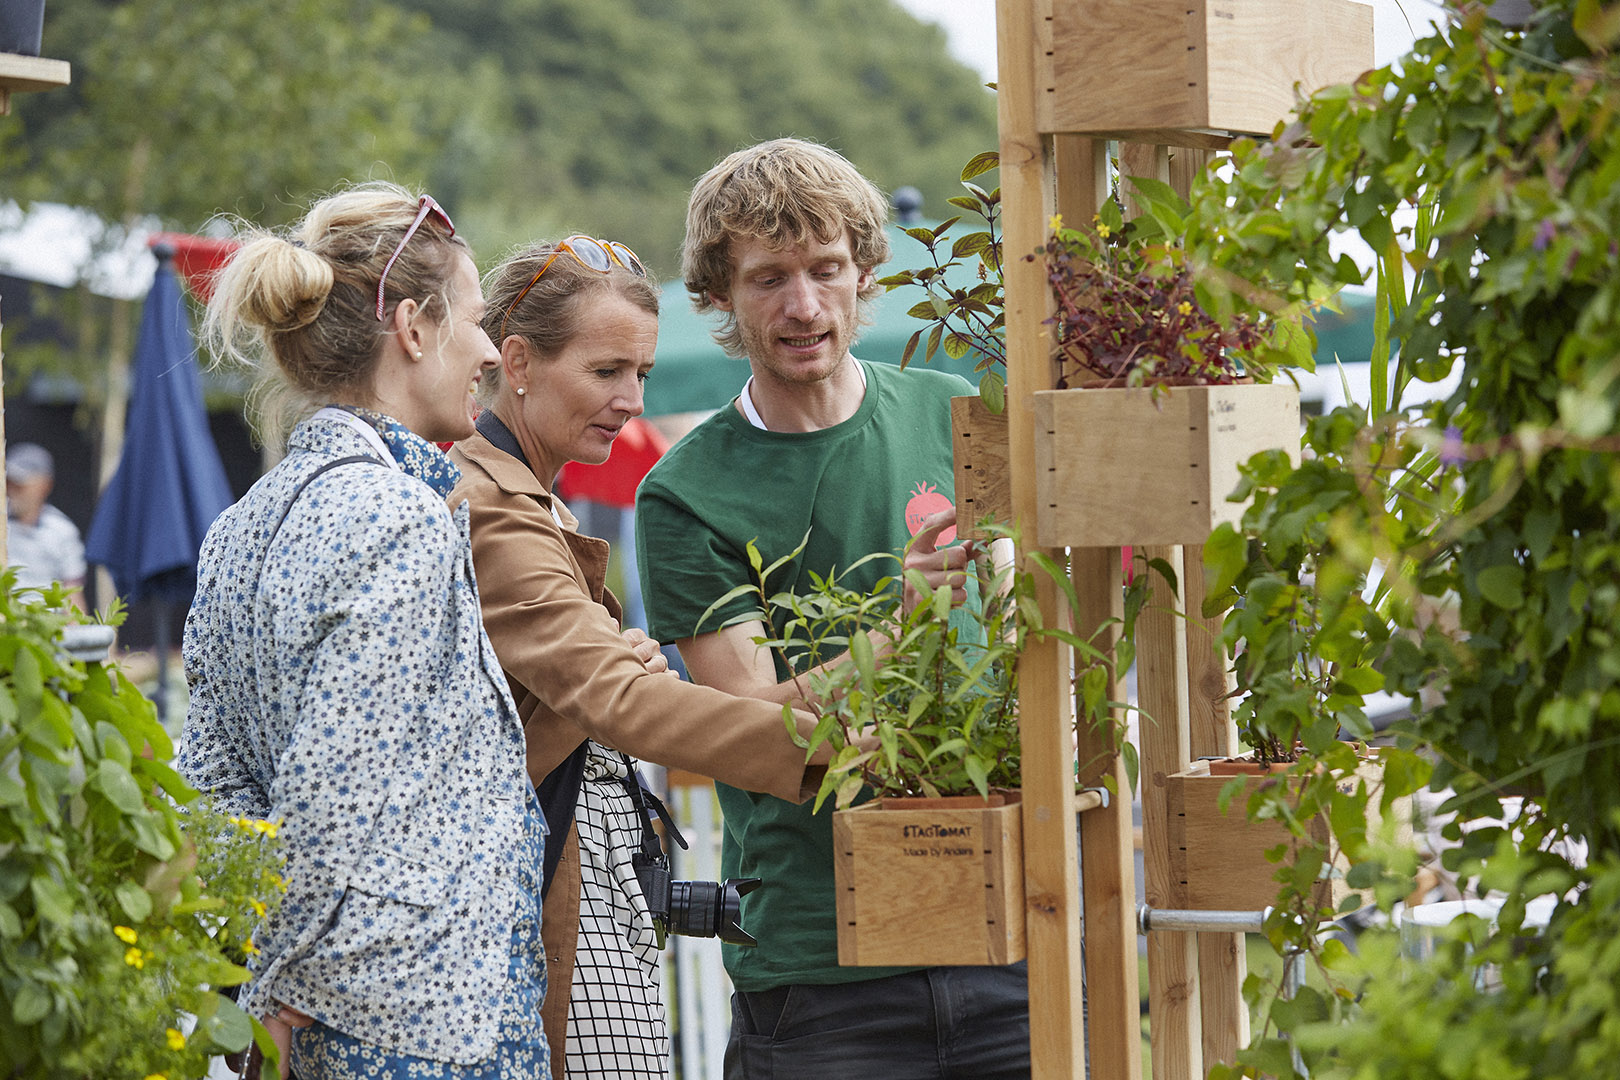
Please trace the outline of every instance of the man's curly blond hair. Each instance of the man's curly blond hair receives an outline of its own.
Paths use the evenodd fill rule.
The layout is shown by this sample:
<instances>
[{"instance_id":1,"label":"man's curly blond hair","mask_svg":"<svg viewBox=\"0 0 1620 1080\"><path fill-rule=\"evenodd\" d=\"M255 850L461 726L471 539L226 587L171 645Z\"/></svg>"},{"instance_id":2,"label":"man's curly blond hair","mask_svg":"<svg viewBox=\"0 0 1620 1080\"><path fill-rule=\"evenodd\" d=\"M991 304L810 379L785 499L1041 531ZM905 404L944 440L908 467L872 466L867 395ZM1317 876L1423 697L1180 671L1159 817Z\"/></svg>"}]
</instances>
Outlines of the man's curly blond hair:
<instances>
[{"instance_id":1,"label":"man's curly blond hair","mask_svg":"<svg viewBox=\"0 0 1620 1080\"><path fill-rule=\"evenodd\" d=\"M709 171L696 183L689 203L682 257L682 276L698 313L719 311L712 303L714 295L730 296L733 275L732 244L738 241L759 240L775 251L812 241L831 243L847 233L856 267L865 274L889 260L890 252L886 230L889 206L883 194L841 155L819 144L784 137L733 153ZM713 336L731 357L743 355L742 336L732 313L723 311L721 325ZM870 303L883 289L872 277L858 295L860 323L870 323Z\"/></svg>"}]
</instances>

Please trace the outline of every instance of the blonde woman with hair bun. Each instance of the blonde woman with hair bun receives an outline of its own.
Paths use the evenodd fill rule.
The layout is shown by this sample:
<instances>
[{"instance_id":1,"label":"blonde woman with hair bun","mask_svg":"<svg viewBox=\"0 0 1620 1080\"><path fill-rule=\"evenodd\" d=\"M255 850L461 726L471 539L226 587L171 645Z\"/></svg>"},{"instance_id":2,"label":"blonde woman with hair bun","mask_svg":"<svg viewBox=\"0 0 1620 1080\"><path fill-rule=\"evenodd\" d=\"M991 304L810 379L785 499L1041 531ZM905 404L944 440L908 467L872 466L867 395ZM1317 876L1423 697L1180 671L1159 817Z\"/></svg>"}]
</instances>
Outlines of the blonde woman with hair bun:
<instances>
[{"instance_id":1,"label":"blonde woman with hair bun","mask_svg":"<svg viewBox=\"0 0 1620 1080\"><path fill-rule=\"evenodd\" d=\"M184 776L234 815L277 822L287 851L286 897L255 932L252 971L241 1005L265 1024L281 1050L281 1071L308 1080L356 1077L550 1080L549 1056L538 1016L546 985L539 902L544 825L525 773L523 727L481 622L465 510L444 502L459 473L434 444L473 434L477 383L500 359L481 323L485 310L476 268L448 215L431 197L376 183L325 197L286 233L252 232L216 281L204 328L217 356L259 369L269 389L257 398L262 429L297 414L283 459L213 524L203 549L182 652L191 695L178 761Z\"/></svg>"}]
</instances>

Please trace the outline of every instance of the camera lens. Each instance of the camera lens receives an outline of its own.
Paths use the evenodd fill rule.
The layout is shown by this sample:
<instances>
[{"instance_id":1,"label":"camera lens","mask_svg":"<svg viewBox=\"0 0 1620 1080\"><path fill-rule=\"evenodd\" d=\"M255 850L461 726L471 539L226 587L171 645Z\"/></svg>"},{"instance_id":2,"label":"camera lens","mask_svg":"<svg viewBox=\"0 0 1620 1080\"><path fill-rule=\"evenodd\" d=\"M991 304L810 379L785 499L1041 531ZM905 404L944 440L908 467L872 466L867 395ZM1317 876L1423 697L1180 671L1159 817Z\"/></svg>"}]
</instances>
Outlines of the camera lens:
<instances>
[{"instance_id":1,"label":"camera lens","mask_svg":"<svg viewBox=\"0 0 1620 1080\"><path fill-rule=\"evenodd\" d=\"M708 881L672 881L670 885L669 926L672 933L695 937L717 937L730 944L753 946L758 942L741 927L740 898L760 886L758 878L728 879L724 884Z\"/></svg>"}]
</instances>

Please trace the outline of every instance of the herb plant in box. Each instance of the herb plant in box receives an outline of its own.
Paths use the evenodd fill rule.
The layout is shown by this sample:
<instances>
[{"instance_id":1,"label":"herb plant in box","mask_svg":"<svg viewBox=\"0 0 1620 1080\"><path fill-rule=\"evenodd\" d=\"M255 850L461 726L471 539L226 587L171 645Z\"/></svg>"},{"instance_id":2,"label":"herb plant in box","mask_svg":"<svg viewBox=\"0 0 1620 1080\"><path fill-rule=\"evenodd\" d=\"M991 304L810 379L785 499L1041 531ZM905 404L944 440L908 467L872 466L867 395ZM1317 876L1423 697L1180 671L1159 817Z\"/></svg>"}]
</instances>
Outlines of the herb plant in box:
<instances>
[{"instance_id":1,"label":"herb plant in box","mask_svg":"<svg viewBox=\"0 0 1620 1080\"><path fill-rule=\"evenodd\" d=\"M833 751L815 806L832 801L841 964L1007 964L1024 956L1022 844L1016 668L1019 655L1032 634L1061 636L1097 664L1105 659L1096 648L1063 629L1041 625L1031 574L1004 569L980 575L977 597L953 611L950 589L929 590L921 574L910 570L911 584L926 600L905 611L898 577L879 578L870 593L846 588L839 579L870 560L900 560L891 554L873 555L824 579L807 593L771 592L768 581L797 551L769 565L749 547L759 584L740 588L717 601L711 611L747 592L756 595L760 608L736 620L762 619L777 630L756 642L773 650L797 676L801 697L821 718L809 740L800 740L809 756L825 746ZM1066 573L1042 555L1034 563L1069 591ZM1098 699L1088 716L1111 722L1114 703ZM1006 536L1007 529L986 524L991 535Z\"/></svg>"},{"instance_id":2,"label":"herb plant in box","mask_svg":"<svg viewBox=\"0 0 1620 1080\"><path fill-rule=\"evenodd\" d=\"M1034 393L1038 501L1037 540L1042 546L1098 546L1198 544L1221 522L1238 519L1242 507L1226 498L1239 483L1238 463L1263 450L1282 449L1298 456L1299 396L1292 383L1270 381L1279 361L1297 358L1303 337L1288 320L1252 305L1233 304L1225 291L1211 286L1174 241L1186 226L1187 207L1167 185L1148 179L1131 180L1150 212L1127 224L1112 199L1088 228L1066 228L1056 219L1051 237L1035 257L1044 257L1054 301L1053 330L1060 389Z\"/></svg>"},{"instance_id":3,"label":"herb plant in box","mask_svg":"<svg viewBox=\"0 0 1620 1080\"><path fill-rule=\"evenodd\" d=\"M1056 219L1048 243L1023 257L1045 259L1053 298L1053 338L1061 389L1035 393L1038 495L1037 542L1044 547L1199 543L1218 523L1237 520L1242 508L1225 498L1238 483L1237 463L1264 449L1298 449L1298 395L1292 384L1271 382L1279 364L1312 365L1309 338L1298 324L1308 305L1273 302L1261 285L1194 263L1178 242L1194 212L1168 185L1147 178L1126 178L1148 211L1128 223L1113 199L1087 228L1066 228ZM926 361L940 348L954 357L976 352L983 375L979 397L953 401L959 530L967 535L980 516L1010 517L1003 376L1001 243L997 234L999 191L985 192L967 180L995 164L995 155L980 155L963 173L968 195L951 201L983 219L986 228L957 237L945 252L950 230L960 219L909 231L927 249L931 265L883 278L890 290L917 285L929 295L909 313L934 325L913 337L906 360L927 332ZM947 273L969 262L975 263L981 283L970 288L951 286Z\"/></svg>"}]
</instances>

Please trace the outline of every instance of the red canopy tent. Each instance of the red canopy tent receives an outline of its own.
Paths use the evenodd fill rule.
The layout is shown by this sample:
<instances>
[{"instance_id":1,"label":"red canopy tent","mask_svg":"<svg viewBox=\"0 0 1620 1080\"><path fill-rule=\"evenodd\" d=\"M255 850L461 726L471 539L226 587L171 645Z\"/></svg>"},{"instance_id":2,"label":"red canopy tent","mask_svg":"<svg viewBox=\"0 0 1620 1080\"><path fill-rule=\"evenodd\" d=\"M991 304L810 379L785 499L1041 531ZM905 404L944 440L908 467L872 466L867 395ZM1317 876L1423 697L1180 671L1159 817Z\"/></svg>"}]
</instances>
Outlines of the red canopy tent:
<instances>
[{"instance_id":1,"label":"red canopy tent","mask_svg":"<svg viewBox=\"0 0 1620 1080\"><path fill-rule=\"evenodd\" d=\"M149 249L164 243L174 250L174 265L190 291L200 302L207 303L211 295L214 276L240 246L239 241L232 239L218 239L179 233L161 232L150 237L147 242Z\"/></svg>"},{"instance_id":2,"label":"red canopy tent","mask_svg":"<svg viewBox=\"0 0 1620 1080\"><path fill-rule=\"evenodd\" d=\"M633 507L637 487L646 474L669 448L670 442L653 424L638 417L630 420L618 434L607 462L597 465L568 462L557 478L557 492L564 500L587 499L605 505L626 509Z\"/></svg>"}]
</instances>

